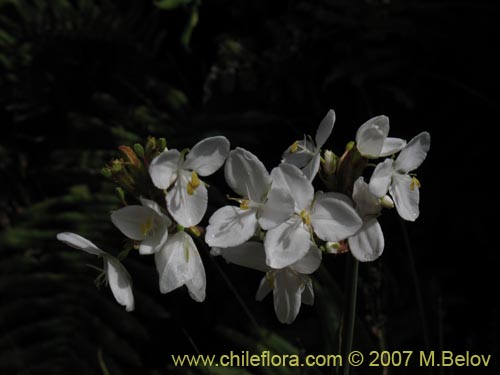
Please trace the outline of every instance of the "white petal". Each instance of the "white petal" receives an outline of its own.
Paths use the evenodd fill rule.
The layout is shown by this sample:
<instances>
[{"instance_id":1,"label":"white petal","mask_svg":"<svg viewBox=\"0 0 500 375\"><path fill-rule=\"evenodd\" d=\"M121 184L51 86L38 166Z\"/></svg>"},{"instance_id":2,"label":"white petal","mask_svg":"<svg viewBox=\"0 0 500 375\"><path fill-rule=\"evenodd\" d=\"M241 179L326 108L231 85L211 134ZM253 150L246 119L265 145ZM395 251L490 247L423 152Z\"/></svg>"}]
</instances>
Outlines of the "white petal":
<instances>
[{"instance_id":1,"label":"white petal","mask_svg":"<svg viewBox=\"0 0 500 375\"><path fill-rule=\"evenodd\" d=\"M314 189L311 183L301 171L296 167L290 164L283 163L272 170L271 175L273 183L273 186L286 190L293 199L295 203L295 209L297 213L304 209L309 208L314 197Z\"/></svg>"},{"instance_id":2,"label":"white petal","mask_svg":"<svg viewBox=\"0 0 500 375\"><path fill-rule=\"evenodd\" d=\"M257 225L256 210L251 208L244 210L235 206L226 206L217 210L209 219L209 224L206 229L205 242L211 247L231 247L239 245L245 242L253 236L257 229Z\"/></svg>"},{"instance_id":3,"label":"white petal","mask_svg":"<svg viewBox=\"0 0 500 375\"><path fill-rule=\"evenodd\" d=\"M273 186L268 195L268 200L264 206L260 217L258 221L262 229L267 230L273 229L291 217L294 212L295 204L293 199L290 195L288 190Z\"/></svg>"},{"instance_id":4,"label":"white petal","mask_svg":"<svg viewBox=\"0 0 500 375\"><path fill-rule=\"evenodd\" d=\"M152 160L149 166L149 173L155 186L160 189L166 189L174 182L177 177L177 173L180 166L180 152L175 149L165 151L160 154Z\"/></svg>"},{"instance_id":5,"label":"white petal","mask_svg":"<svg viewBox=\"0 0 500 375\"><path fill-rule=\"evenodd\" d=\"M193 241L190 254L190 259L192 270L192 278L186 282L186 286L188 289L189 294L194 301L199 302L204 302L206 295L206 276L203 264L200 256L198 251Z\"/></svg>"},{"instance_id":6,"label":"white petal","mask_svg":"<svg viewBox=\"0 0 500 375\"><path fill-rule=\"evenodd\" d=\"M167 221L164 221L163 224L157 224L151 232L141 243L139 247L139 253L142 255L149 255L153 254L157 252L164 246L168 239L168 226ZM158 220L162 220L159 217Z\"/></svg>"},{"instance_id":7,"label":"white petal","mask_svg":"<svg viewBox=\"0 0 500 375\"><path fill-rule=\"evenodd\" d=\"M228 263L233 263L237 265L261 271L266 272L270 269L266 262L266 256L263 244L258 242L250 241L236 247L221 249L221 254Z\"/></svg>"},{"instance_id":8,"label":"white petal","mask_svg":"<svg viewBox=\"0 0 500 375\"><path fill-rule=\"evenodd\" d=\"M298 146L296 152L291 152L290 147L283 153L282 158L284 163L292 164L299 168L303 168L309 163L316 152L316 148L311 142L304 138L304 140L298 141Z\"/></svg>"},{"instance_id":9,"label":"white petal","mask_svg":"<svg viewBox=\"0 0 500 375\"><path fill-rule=\"evenodd\" d=\"M77 234L68 232L65 232L57 234L57 239L67 245L76 249L82 250L93 255L101 256L107 254L100 249L94 244L92 242Z\"/></svg>"},{"instance_id":10,"label":"white petal","mask_svg":"<svg viewBox=\"0 0 500 375\"><path fill-rule=\"evenodd\" d=\"M301 170L308 180L312 182L318 172L320 165L320 154L316 153L306 166L301 169Z\"/></svg>"},{"instance_id":11,"label":"white petal","mask_svg":"<svg viewBox=\"0 0 500 375\"><path fill-rule=\"evenodd\" d=\"M182 168L196 171L201 176L207 176L212 174L220 168L224 163L229 152L230 144L226 137L218 136L204 139L196 144L187 155Z\"/></svg>"},{"instance_id":12,"label":"white petal","mask_svg":"<svg viewBox=\"0 0 500 375\"><path fill-rule=\"evenodd\" d=\"M316 271L319 267L321 263L322 258L322 254L318 247L313 244L312 243L310 248L306 255L294 263L290 267L296 271L301 274L310 274Z\"/></svg>"},{"instance_id":13,"label":"white petal","mask_svg":"<svg viewBox=\"0 0 500 375\"><path fill-rule=\"evenodd\" d=\"M131 205L119 209L111 213L111 221L125 236L134 240L143 240L148 235L144 231L144 227L149 221L153 226L155 219L158 220L158 214L149 207L135 205Z\"/></svg>"},{"instance_id":14,"label":"white petal","mask_svg":"<svg viewBox=\"0 0 500 375\"><path fill-rule=\"evenodd\" d=\"M356 144L358 149L363 156L373 158L378 158L382 150L384 142L389 132L389 119L385 116L378 116L369 120L362 125L361 125L356 134Z\"/></svg>"},{"instance_id":15,"label":"white petal","mask_svg":"<svg viewBox=\"0 0 500 375\"><path fill-rule=\"evenodd\" d=\"M200 182L199 186L194 190L193 194L188 194L187 187L192 175L186 171L182 171L179 176L173 188L168 192L166 197L168 210L172 217L180 224L185 227L190 227L198 224L202 220L207 208L207 191L203 182Z\"/></svg>"},{"instance_id":16,"label":"white petal","mask_svg":"<svg viewBox=\"0 0 500 375\"><path fill-rule=\"evenodd\" d=\"M370 192L368 184L364 181L363 177L359 177L354 183L353 194L353 199L356 205L356 209L361 218L365 219L369 217L374 217L379 215L381 211L382 207L379 198L378 198Z\"/></svg>"},{"instance_id":17,"label":"white petal","mask_svg":"<svg viewBox=\"0 0 500 375\"><path fill-rule=\"evenodd\" d=\"M288 220L284 223L273 229L267 232L264 242L266 253L266 262L271 268L280 269L288 266L300 259L306 254L310 246L310 235L300 218L295 217Z\"/></svg>"},{"instance_id":18,"label":"white petal","mask_svg":"<svg viewBox=\"0 0 500 375\"><path fill-rule=\"evenodd\" d=\"M389 137L384 140L384 141L381 153L380 153L379 157L384 157L392 155L398 152L403 149L406 145L406 141L402 139Z\"/></svg>"},{"instance_id":19,"label":"white petal","mask_svg":"<svg viewBox=\"0 0 500 375\"><path fill-rule=\"evenodd\" d=\"M427 132L423 132L416 136L415 136L401 152L398 156L395 162L395 170L406 173L414 170L419 167L426 157L430 147L430 134Z\"/></svg>"},{"instance_id":20,"label":"white petal","mask_svg":"<svg viewBox=\"0 0 500 375\"><path fill-rule=\"evenodd\" d=\"M257 301L261 301L271 292L272 288L272 280L268 277L271 277L271 274L266 274L262 279L256 294L256 299Z\"/></svg>"},{"instance_id":21,"label":"white petal","mask_svg":"<svg viewBox=\"0 0 500 375\"><path fill-rule=\"evenodd\" d=\"M314 293L313 284L311 278L307 276L302 276L302 281L304 284L304 288L301 299L303 304L310 305L312 306L314 303Z\"/></svg>"},{"instance_id":22,"label":"white petal","mask_svg":"<svg viewBox=\"0 0 500 375\"><path fill-rule=\"evenodd\" d=\"M199 263L197 257L199 257L196 247L191 237L184 232L179 232L170 237L165 245L160 251L155 254L155 260L156 266L159 276L160 293L167 293L185 284L195 276L195 273L199 271L198 267Z\"/></svg>"},{"instance_id":23,"label":"white petal","mask_svg":"<svg viewBox=\"0 0 500 375\"><path fill-rule=\"evenodd\" d=\"M390 193L394 201L397 211L402 218L409 221L415 221L419 215L419 188L414 183L413 190L411 188L412 179L410 176L396 173L393 177L393 180L390 189Z\"/></svg>"},{"instance_id":24,"label":"white petal","mask_svg":"<svg viewBox=\"0 0 500 375\"><path fill-rule=\"evenodd\" d=\"M362 228L354 235L348 239L349 246L353 256L358 260L362 262L374 261L381 255L384 249L384 238L382 230L377 220L375 219L371 219L363 224Z\"/></svg>"},{"instance_id":25,"label":"white petal","mask_svg":"<svg viewBox=\"0 0 500 375\"><path fill-rule=\"evenodd\" d=\"M273 294L275 311L278 319L281 323L289 324L293 322L299 313L301 302L301 296L304 289L304 285L299 277L290 270L288 268L275 273Z\"/></svg>"},{"instance_id":26,"label":"white petal","mask_svg":"<svg viewBox=\"0 0 500 375\"><path fill-rule=\"evenodd\" d=\"M369 189L372 194L379 198L380 198L386 195L390 184L393 173L393 159L385 159L383 162L378 164L374 170L370 179L369 185Z\"/></svg>"},{"instance_id":27,"label":"white petal","mask_svg":"<svg viewBox=\"0 0 500 375\"><path fill-rule=\"evenodd\" d=\"M141 203L143 207L148 207L156 212L159 216L168 220L168 227L171 223L171 222L168 217L163 212L159 204L152 200L147 199L142 197L139 198Z\"/></svg>"},{"instance_id":28,"label":"white petal","mask_svg":"<svg viewBox=\"0 0 500 375\"><path fill-rule=\"evenodd\" d=\"M236 193L253 201L258 203L263 202L269 189L271 183L271 179L265 167L262 163L255 155L248 151L239 147L230 152L225 167L225 177L228 184Z\"/></svg>"},{"instance_id":29,"label":"white petal","mask_svg":"<svg viewBox=\"0 0 500 375\"><path fill-rule=\"evenodd\" d=\"M316 146L319 150L325 143L331 134L333 129L336 117L334 110L330 109L327 114L323 119L320 124L317 130L315 138Z\"/></svg>"},{"instance_id":30,"label":"white petal","mask_svg":"<svg viewBox=\"0 0 500 375\"><path fill-rule=\"evenodd\" d=\"M315 205L311 217L311 223L317 236L321 239L326 241L337 242L346 238L358 231L362 224L362 220L351 205L346 202L346 196L339 193L318 193Z\"/></svg>"},{"instance_id":31,"label":"white petal","mask_svg":"<svg viewBox=\"0 0 500 375\"><path fill-rule=\"evenodd\" d=\"M108 282L111 290L117 302L126 307L126 311L130 311L134 310L134 298L132 290L132 281L130 275L118 259L109 255L105 255L105 268Z\"/></svg>"}]
</instances>

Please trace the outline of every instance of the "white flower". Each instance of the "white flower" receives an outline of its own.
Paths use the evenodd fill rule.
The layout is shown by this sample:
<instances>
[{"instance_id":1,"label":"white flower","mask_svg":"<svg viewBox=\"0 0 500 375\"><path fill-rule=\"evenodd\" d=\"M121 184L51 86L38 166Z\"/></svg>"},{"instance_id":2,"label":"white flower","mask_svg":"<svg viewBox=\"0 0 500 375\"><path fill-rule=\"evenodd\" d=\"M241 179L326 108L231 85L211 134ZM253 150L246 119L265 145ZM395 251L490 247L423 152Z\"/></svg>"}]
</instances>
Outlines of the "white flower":
<instances>
[{"instance_id":1,"label":"white flower","mask_svg":"<svg viewBox=\"0 0 500 375\"><path fill-rule=\"evenodd\" d=\"M186 228L199 224L207 209L207 191L205 186L198 176L208 176L212 174L223 165L229 151L229 141L224 137L218 136L205 139L196 144L184 158L184 154L175 149L168 150L163 152L152 160L149 167L149 172L155 187L162 189L169 189L166 196L167 206L168 211L177 222Z\"/></svg>"},{"instance_id":2,"label":"white flower","mask_svg":"<svg viewBox=\"0 0 500 375\"><path fill-rule=\"evenodd\" d=\"M381 200L372 194L369 190L368 184L364 181L363 177L359 177L354 184L353 193L353 199L356 204L356 209L363 221L362 227L352 236L348 238L348 241L351 252L356 259L363 262L372 261L378 258L382 253L384 249L384 236L380 225L377 220L382 208Z\"/></svg>"},{"instance_id":3,"label":"white flower","mask_svg":"<svg viewBox=\"0 0 500 375\"><path fill-rule=\"evenodd\" d=\"M373 173L369 185L370 191L377 197L382 198L389 192L394 201L397 211L402 218L409 221L413 221L417 219L419 215L419 191L420 183L414 176L410 176L409 173L419 167L424 160L430 147L430 134L426 132L422 132L411 140L398 156L394 162L392 159L387 159L383 162L378 164Z\"/></svg>"},{"instance_id":4,"label":"white flower","mask_svg":"<svg viewBox=\"0 0 500 375\"><path fill-rule=\"evenodd\" d=\"M159 285L161 293L167 293L183 285L187 287L190 295L195 301L200 302L205 300L206 279L204 267L198 251L191 237L182 230L169 238L164 246L155 255L155 260L156 266L159 276Z\"/></svg>"},{"instance_id":5,"label":"white flower","mask_svg":"<svg viewBox=\"0 0 500 375\"><path fill-rule=\"evenodd\" d=\"M253 154L241 148L237 148L229 153L225 168L225 175L228 185L243 199L238 199L240 206L225 206L216 211L211 217L207 226L205 240L210 247L230 247L239 245L250 239L255 234L259 223L264 230L273 226L274 220L285 221L289 215L288 211L293 208L293 201L284 199L281 206L282 209L272 213L267 212L264 205L266 201L271 184L271 178L262 162ZM279 196L274 199L279 200Z\"/></svg>"},{"instance_id":6,"label":"white flower","mask_svg":"<svg viewBox=\"0 0 500 375\"><path fill-rule=\"evenodd\" d=\"M359 151L365 157L374 159L391 155L401 150L406 145L406 141L401 139L388 137L389 129L389 119L385 116L378 116L369 120L362 125L361 125L356 134L356 144Z\"/></svg>"},{"instance_id":7,"label":"white flower","mask_svg":"<svg viewBox=\"0 0 500 375\"><path fill-rule=\"evenodd\" d=\"M311 137L304 137L304 140L294 142L283 155L283 162L294 165L302 170L302 171L309 181L312 181L318 172L320 164L320 152L322 147L332 132L336 117L334 110L329 110L327 114L323 119L318 127L315 137L315 142L312 141Z\"/></svg>"},{"instance_id":8,"label":"white flower","mask_svg":"<svg viewBox=\"0 0 500 375\"><path fill-rule=\"evenodd\" d=\"M74 233L65 232L57 234L57 239L69 246L103 258L104 262L104 270L106 277L106 279L117 302L125 307L127 312L134 310L134 299L132 291L132 281L130 275L118 259L100 249L90 241Z\"/></svg>"},{"instance_id":9,"label":"white flower","mask_svg":"<svg viewBox=\"0 0 500 375\"><path fill-rule=\"evenodd\" d=\"M362 224L362 220L353 208L350 199L345 195L338 193L318 193L315 198L313 187L311 183L298 168L290 164L282 164L271 172L273 183L266 207L269 213L276 212L283 210L283 201L289 197L294 203L286 221L280 223L272 229L267 232L264 242L266 253L266 261L269 266L276 269L280 269L288 266L300 259L307 253L313 232L322 240L336 242L345 239L358 231ZM271 194L275 188L279 188L275 194Z\"/></svg>"},{"instance_id":10,"label":"white flower","mask_svg":"<svg viewBox=\"0 0 500 375\"><path fill-rule=\"evenodd\" d=\"M264 248L261 243L251 241L237 247L232 248L220 249L220 253L226 261L249 268L258 270L266 273L261 282L256 295L256 300L261 301L272 289L273 293L275 311L278 319L282 323L289 324L293 322L299 313L301 303L312 305L314 301L314 294L311 277L307 276L317 270L321 262L321 251L311 243L305 256L289 266L282 269L273 269L266 264L266 257Z\"/></svg>"},{"instance_id":11,"label":"white flower","mask_svg":"<svg viewBox=\"0 0 500 375\"><path fill-rule=\"evenodd\" d=\"M116 227L127 237L137 241L141 241L139 248L140 254L152 254L158 251L164 245L168 238L168 228L171 224L170 220L166 215L162 213L159 205L155 202L141 197L140 199L142 206L136 205L132 205L124 207L111 213L111 220Z\"/></svg>"}]
</instances>

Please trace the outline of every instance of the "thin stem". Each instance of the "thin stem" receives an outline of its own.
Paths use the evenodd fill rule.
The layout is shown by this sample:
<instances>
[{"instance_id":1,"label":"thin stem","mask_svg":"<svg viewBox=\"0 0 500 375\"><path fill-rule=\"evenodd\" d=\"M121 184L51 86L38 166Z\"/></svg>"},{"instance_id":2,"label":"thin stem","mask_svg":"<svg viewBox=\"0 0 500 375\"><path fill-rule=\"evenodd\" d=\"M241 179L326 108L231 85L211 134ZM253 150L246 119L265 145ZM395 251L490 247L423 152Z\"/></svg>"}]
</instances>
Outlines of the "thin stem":
<instances>
[{"instance_id":1,"label":"thin stem","mask_svg":"<svg viewBox=\"0 0 500 375\"><path fill-rule=\"evenodd\" d=\"M424 306L422 294L420 287L419 281L410 241L407 229L404 221L400 218L401 230L402 228L404 243L407 251L409 262L410 270L414 286L420 318L421 325L423 336L425 349L428 351L430 350L430 341L428 332L428 328ZM431 374L433 369L429 368Z\"/></svg>"},{"instance_id":2,"label":"thin stem","mask_svg":"<svg viewBox=\"0 0 500 375\"><path fill-rule=\"evenodd\" d=\"M355 324L358 277L359 261L350 255L347 262L346 285L346 295L344 307L342 335L341 352L344 358L346 358L352 350ZM350 366L347 360L343 364L343 368L342 375L349 375Z\"/></svg>"},{"instance_id":3,"label":"thin stem","mask_svg":"<svg viewBox=\"0 0 500 375\"><path fill-rule=\"evenodd\" d=\"M256 330L260 335L261 330L259 325L255 318L252 314L240 295L234 287L226 274L215 259L209 254L209 258L216 269L237 301L247 317ZM203 246L205 249L207 247Z\"/></svg>"}]
</instances>

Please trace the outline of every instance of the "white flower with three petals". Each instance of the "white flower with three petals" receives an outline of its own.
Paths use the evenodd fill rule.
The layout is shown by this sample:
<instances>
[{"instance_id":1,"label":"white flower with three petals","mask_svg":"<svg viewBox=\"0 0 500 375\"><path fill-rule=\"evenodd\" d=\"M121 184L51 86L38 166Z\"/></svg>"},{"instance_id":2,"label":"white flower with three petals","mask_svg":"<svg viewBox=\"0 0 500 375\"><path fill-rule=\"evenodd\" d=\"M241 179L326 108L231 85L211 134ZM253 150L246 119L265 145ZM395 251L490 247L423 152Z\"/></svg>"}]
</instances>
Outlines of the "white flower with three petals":
<instances>
[{"instance_id":1,"label":"white flower with three petals","mask_svg":"<svg viewBox=\"0 0 500 375\"><path fill-rule=\"evenodd\" d=\"M314 301L314 293L311 278L308 276L318 269L321 262L322 255L320 250L310 242L308 250L303 257L287 267L280 269L273 269L266 264L266 257L264 248L262 243L251 241L237 247L222 249L218 250L227 262L232 263L249 268L261 271L266 273L265 277L262 279L255 298L260 302L269 292L273 291L274 307L278 320L282 323L290 324L295 320L299 312L302 303L312 305Z\"/></svg>"},{"instance_id":2,"label":"white flower with three petals","mask_svg":"<svg viewBox=\"0 0 500 375\"><path fill-rule=\"evenodd\" d=\"M107 282L117 302L125 307L128 312L134 310L134 297L132 291L132 281L130 275L120 261L115 257L103 251L90 241L79 235L67 232L57 234L58 240L73 248L84 251L90 254L103 258L104 262L104 271Z\"/></svg>"},{"instance_id":3,"label":"white flower with three petals","mask_svg":"<svg viewBox=\"0 0 500 375\"><path fill-rule=\"evenodd\" d=\"M423 132L413 138L400 153L395 160L387 159L383 162L378 164L373 172L369 185L370 192L381 199L389 192L394 201L397 211L402 218L409 221L415 221L419 215L419 192L420 182L413 176L409 175L409 173L419 167L425 159L430 146L430 134L427 132Z\"/></svg>"},{"instance_id":4,"label":"white flower with three petals","mask_svg":"<svg viewBox=\"0 0 500 375\"><path fill-rule=\"evenodd\" d=\"M310 181L312 181L318 172L320 164L320 152L322 147L330 136L333 129L336 117L334 110L329 110L327 114L323 119L318 127L315 137L314 143L309 136L300 141L293 143L282 156L283 162L294 165L300 169L308 179Z\"/></svg>"},{"instance_id":5,"label":"white flower with three petals","mask_svg":"<svg viewBox=\"0 0 500 375\"><path fill-rule=\"evenodd\" d=\"M368 184L364 181L363 177L359 177L355 182L353 189L353 199L355 203L357 211L363 221L362 227L353 235L348 238L349 247L353 256L357 259L362 262L374 261L381 255L384 249L384 238L382 229L377 219L382 209L381 200L375 196L370 192Z\"/></svg>"},{"instance_id":6,"label":"white flower with three petals","mask_svg":"<svg viewBox=\"0 0 500 375\"><path fill-rule=\"evenodd\" d=\"M265 209L270 213L283 211L283 201L289 199L293 204L289 205L290 209L287 215L280 215L279 220L275 220L274 227L267 232L264 241L266 253L266 262L271 268L279 269L289 266L303 257L309 249L311 240L314 232L321 240L335 242L343 240L357 232L362 225L362 220L353 208L350 199L343 194L332 192L314 194L314 189L311 183L298 168L290 164L282 164L271 172L273 183ZM274 189L278 189L276 194L271 194ZM283 216L287 217L286 221L281 220Z\"/></svg>"},{"instance_id":7,"label":"white flower with three petals","mask_svg":"<svg viewBox=\"0 0 500 375\"><path fill-rule=\"evenodd\" d=\"M192 299L198 302L204 301L206 292L206 277L204 267L201 258L192 238L185 231L181 231L169 237L166 243L159 252L155 253L155 262L159 277L159 285L161 293L168 293L184 285L185 284Z\"/></svg>"},{"instance_id":8,"label":"white flower with three petals","mask_svg":"<svg viewBox=\"0 0 500 375\"><path fill-rule=\"evenodd\" d=\"M235 199L240 202L240 206L225 206L216 211L209 220L209 224L206 229L205 242L212 247L231 247L239 245L250 239L255 234L259 224L264 230L276 226L274 221L279 220L278 224L287 219L293 204L284 194L280 194L278 189L274 189L269 192L272 182L271 177L262 163L254 154L241 148L237 148L229 153L225 166L225 176L227 184L243 199ZM270 207L265 205L269 194L277 201L276 208L270 211Z\"/></svg>"},{"instance_id":9,"label":"white flower with three petals","mask_svg":"<svg viewBox=\"0 0 500 375\"><path fill-rule=\"evenodd\" d=\"M168 150L163 152L152 160L149 167L149 172L154 185L161 189L168 189L166 196L167 208L172 217L182 226L189 227L196 225L202 220L207 208L207 189L198 176L209 176L219 169L223 164L229 151L229 142L223 135L204 139L198 143L186 154L174 149Z\"/></svg>"},{"instance_id":10,"label":"white flower with three petals","mask_svg":"<svg viewBox=\"0 0 500 375\"><path fill-rule=\"evenodd\" d=\"M391 155L396 153L405 147L406 141L401 139L388 137L390 127L388 117L382 115L372 118L359 127L356 134L356 146L360 153L367 158L374 159Z\"/></svg>"},{"instance_id":11,"label":"white flower with three petals","mask_svg":"<svg viewBox=\"0 0 500 375\"><path fill-rule=\"evenodd\" d=\"M160 207L156 202L140 197L141 205L130 205L117 210L111 213L111 220L116 227L127 237L136 241L141 241L139 248L140 254L155 254L165 244L168 238L168 228L171 224L171 220L162 212Z\"/></svg>"}]
</instances>

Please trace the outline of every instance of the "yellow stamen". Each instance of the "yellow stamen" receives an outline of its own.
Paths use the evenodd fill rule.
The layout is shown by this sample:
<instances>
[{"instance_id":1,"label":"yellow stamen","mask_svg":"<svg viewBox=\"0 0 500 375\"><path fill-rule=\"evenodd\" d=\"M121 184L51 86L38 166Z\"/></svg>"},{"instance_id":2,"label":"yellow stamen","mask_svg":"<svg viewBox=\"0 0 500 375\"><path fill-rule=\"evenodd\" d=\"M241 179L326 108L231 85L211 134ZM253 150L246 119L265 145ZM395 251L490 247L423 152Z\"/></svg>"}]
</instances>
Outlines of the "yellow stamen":
<instances>
[{"instance_id":1,"label":"yellow stamen","mask_svg":"<svg viewBox=\"0 0 500 375\"><path fill-rule=\"evenodd\" d=\"M242 199L240 203L240 207L242 210L246 210L250 208L249 205L250 201L247 199Z\"/></svg>"},{"instance_id":2,"label":"yellow stamen","mask_svg":"<svg viewBox=\"0 0 500 375\"><path fill-rule=\"evenodd\" d=\"M200 184L201 183L196 172L194 171L192 171L191 178L187 185L187 191L189 195L193 195L196 189Z\"/></svg>"},{"instance_id":3,"label":"yellow stamen","mask_svg":"<svg viewBox=\"0 0 500 375\"><path fill-rule=\"evenodd\" d=\"M302 210L300 213L300 217L301 217L303 223L309 226L311 222L311 219L309 214L306 210Z\"/></svg>"},{"instance_id":4,"label":"yellow stamen","mask_svg":"<svg viewBox=\"0 0 500 375\"><path fill-rule=\"evenodd\" d=\"M298 149L299 145L299 141L295 141L290 147L290 151L291 153L295 153Z\"/></svg>"},{"instance_id":5,"label":"yellow stamen","mask_svg":"<svg viewBox=\"0 0 500 375\"><path fill-rule=\"evenodd\" d=\"M193 234L197 237L200 237L201 236L201 232L199 228L197 226L193 226L188 228L192 234Z\"/></svg>"},{"instance_id":6,"label":"yellow stamen","mask_svg":"<svg viewBox=\"0 0 500 375\"><path fill-rule=\"evenodd\" d=\"M146 221L141 224L141 231L144 236L148 235L149 233L153 228L154 224L153 218L151 215Z\"/></svg>"},{"instance_id":7,"label":"yellow stamen","mask_svg":"<svg viewBox=\"0 0 500 375\"><path fill-rule=\"evenodd\" d=\"M410 186L410 190L413 191L414 191L416 185L418 189L419 188L421 187L421 184L418 179L414 176L413 176L411 180Z\"/></svg>"}]
</instances>

